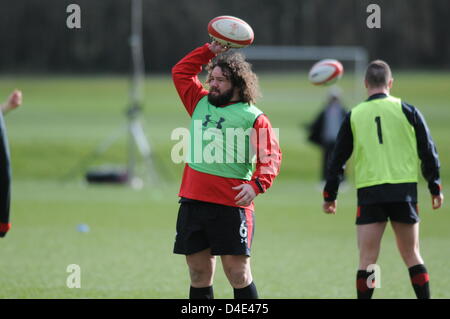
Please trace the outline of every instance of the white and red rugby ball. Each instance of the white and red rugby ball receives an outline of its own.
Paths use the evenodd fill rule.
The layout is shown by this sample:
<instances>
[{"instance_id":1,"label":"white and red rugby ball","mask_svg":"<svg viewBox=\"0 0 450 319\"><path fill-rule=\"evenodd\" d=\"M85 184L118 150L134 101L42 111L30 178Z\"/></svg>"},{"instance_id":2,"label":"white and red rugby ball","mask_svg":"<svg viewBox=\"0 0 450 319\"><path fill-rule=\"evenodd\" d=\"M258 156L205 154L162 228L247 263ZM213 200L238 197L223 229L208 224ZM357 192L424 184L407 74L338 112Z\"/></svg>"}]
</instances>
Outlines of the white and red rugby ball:
<instances>
[{"instance_id":1,"label":"white and red rugby ball","mask_svg":"<svg viewBox=\"0 0 450 319\"><path fill-rule=\"evenodd\" d=\"M309 80L312 84L317 85L329 85L334 83L342 77L344 70L342 64L338 60L332 59L324 59L314 64L310 70L309 75Z\"/></svg>"},{"instance_id":2,"label":"white and red rugby ball","mask_svg":"<svg viewBox=\"0 0 450 319\"><path fill-rule=\"evenodd\" d=\"M241 19L231 16L218 16L211 20L208 24L208 32L211 37L215 40L224 45L228 46L232 48L240 48L245 47L249 45L253 42L254 38L254 33L250 25Z\"/></svg>"}]
</instances>

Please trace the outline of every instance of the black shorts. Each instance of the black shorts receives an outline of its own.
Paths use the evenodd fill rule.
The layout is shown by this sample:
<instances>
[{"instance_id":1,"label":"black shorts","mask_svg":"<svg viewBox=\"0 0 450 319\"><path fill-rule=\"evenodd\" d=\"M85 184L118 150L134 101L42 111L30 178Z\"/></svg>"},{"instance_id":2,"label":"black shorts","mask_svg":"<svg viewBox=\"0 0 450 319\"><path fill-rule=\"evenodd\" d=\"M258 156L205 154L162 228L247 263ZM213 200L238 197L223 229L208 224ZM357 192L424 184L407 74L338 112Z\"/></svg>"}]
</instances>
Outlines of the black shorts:
<instances>
[{"instance_id":1,"label":"black shorts","mask_svg":"<svg viewBox=\"0 0 450 319\"><path fill-rule=\"evenodd\" d=\"M187 202L182 202L179 209L176 230L177 231L173 253L180 254L189 255L211 247L211 255L245 255L250 256L251 247L255 226L254 212L248 209L198 201L191 201Z\"/></svg>"},{"instance_id":2,"label":"black shorts","mask_svg":"<svg viewBox=\"0 0 450 319\"><path fill-rule=\"evenodd\" d=\"M397 203L384 203L358 206L357 210L356 223L358 225L368 224L380 222L385 222L389 220L402 223L411 224L416 223L420 221L418 210L417 203L405 202L399 202Z\"/></svg>"}]
</instances>

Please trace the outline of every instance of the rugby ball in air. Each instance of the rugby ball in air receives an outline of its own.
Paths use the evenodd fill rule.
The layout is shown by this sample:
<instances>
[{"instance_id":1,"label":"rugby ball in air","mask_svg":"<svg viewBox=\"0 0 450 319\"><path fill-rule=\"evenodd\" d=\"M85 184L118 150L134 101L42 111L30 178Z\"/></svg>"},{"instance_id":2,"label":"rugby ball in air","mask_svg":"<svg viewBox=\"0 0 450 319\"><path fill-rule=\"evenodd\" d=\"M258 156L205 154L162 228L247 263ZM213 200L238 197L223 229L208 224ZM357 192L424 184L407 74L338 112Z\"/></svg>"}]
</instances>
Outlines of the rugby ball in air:
<instances>
[{"instance_id":1,"label":"rugby ball in air","mask_svg":"<svg viewBox=\"0 0 450 319\"><path fill-rule=\"evenodd\" d=\"M210 21L208 24L208 32L211 37L215 40L223 45L228 46L232 48L240 48L245 47L249 45L253 42L254 38L254 33L250 25L241 19L231 16L218 16Z\"/></svg>"},{"instance_id":2,"label":"rugby ball in air","mask_svg":"<svg viewBox=\"0 0 450 319\"><path fill-rule=\"evenodd\" d=\"M309 80L312 84L317 85L329 85L334 83L342 77L344 70L342 64L338 60L332 59L324 59L314 64L310 70L309 75Z\"/></svg>"}]
</instances>

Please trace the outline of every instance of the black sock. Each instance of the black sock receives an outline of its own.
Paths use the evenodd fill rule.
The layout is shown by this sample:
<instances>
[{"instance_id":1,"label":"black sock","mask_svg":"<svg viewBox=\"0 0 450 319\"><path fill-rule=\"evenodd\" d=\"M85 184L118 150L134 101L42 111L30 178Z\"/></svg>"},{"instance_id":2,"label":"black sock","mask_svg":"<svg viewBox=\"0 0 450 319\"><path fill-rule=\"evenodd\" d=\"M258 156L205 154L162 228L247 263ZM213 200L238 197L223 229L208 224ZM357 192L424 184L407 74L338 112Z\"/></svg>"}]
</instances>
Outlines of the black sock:
<instances>
[{"instance_id":1,"label":"black sock","mask_svg":"<svg viewBox=\"0 0 450 319\"><path fill-rule=\"evenodd\" d=\"M258 299L258 295L256 287L254 283L252 282L251 284L246 287L242 288L234 288L234 299Z\"/></svg>"},{"instance_id":2,"label":"black sock","mask_svg":"<svg viewBox=\"0 0 450 319\"><path fill-rule=\"evenodd\" d=\"M375 284L374 286L374 281L372 281L372 287L368 287L367 282L368 277L374 273L372 272L368 272L365 270L358 270L357 275L356 281L357 293L357 298L360 299L371 299L374 290Z\"/></svg>"},{"instance_id":3,"label":"black sock","mask_svg":"<svg viewBox=\"0 0 450 319\"><path fill-rule=\"evenodd\" d=\"M191 286L190 289L189 299L214 299L213 287L211 286L207 287L197 288Z\"/></svg>"},{"instance_id":4,"label":"black sock","mask_svg":"<svg viewBox=\"0 0 450 319\"><path fill-rule=\"evenodd\" d=\"M409 273L414 290L416 295L418 299L429 299L430 297L429 280L429 276L427 270L423 264L419 264L409 268Z\"/></svg>"}]
</instances>

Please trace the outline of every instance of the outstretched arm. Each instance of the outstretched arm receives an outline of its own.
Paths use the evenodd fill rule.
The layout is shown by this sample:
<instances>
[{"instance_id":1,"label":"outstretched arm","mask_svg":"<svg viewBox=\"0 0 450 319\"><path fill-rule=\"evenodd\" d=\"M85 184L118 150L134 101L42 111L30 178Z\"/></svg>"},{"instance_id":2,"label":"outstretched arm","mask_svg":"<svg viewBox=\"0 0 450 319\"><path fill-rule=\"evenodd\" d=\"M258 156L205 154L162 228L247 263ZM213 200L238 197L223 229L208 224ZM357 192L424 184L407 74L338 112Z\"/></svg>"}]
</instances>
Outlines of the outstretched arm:
<instances>
[{"instance_id":1,"label":"outstretched arm","mask_svg":"<svg viewBox=\"0 0 450 319\"><path fill-rule=\"evenodd\" d=\"M21 105L22 103L22 93L21 91L16 89L11 94L6 101L2 104L0 104L0 109L3 114L5 114Z\"/></svg>"}]
</instances>

